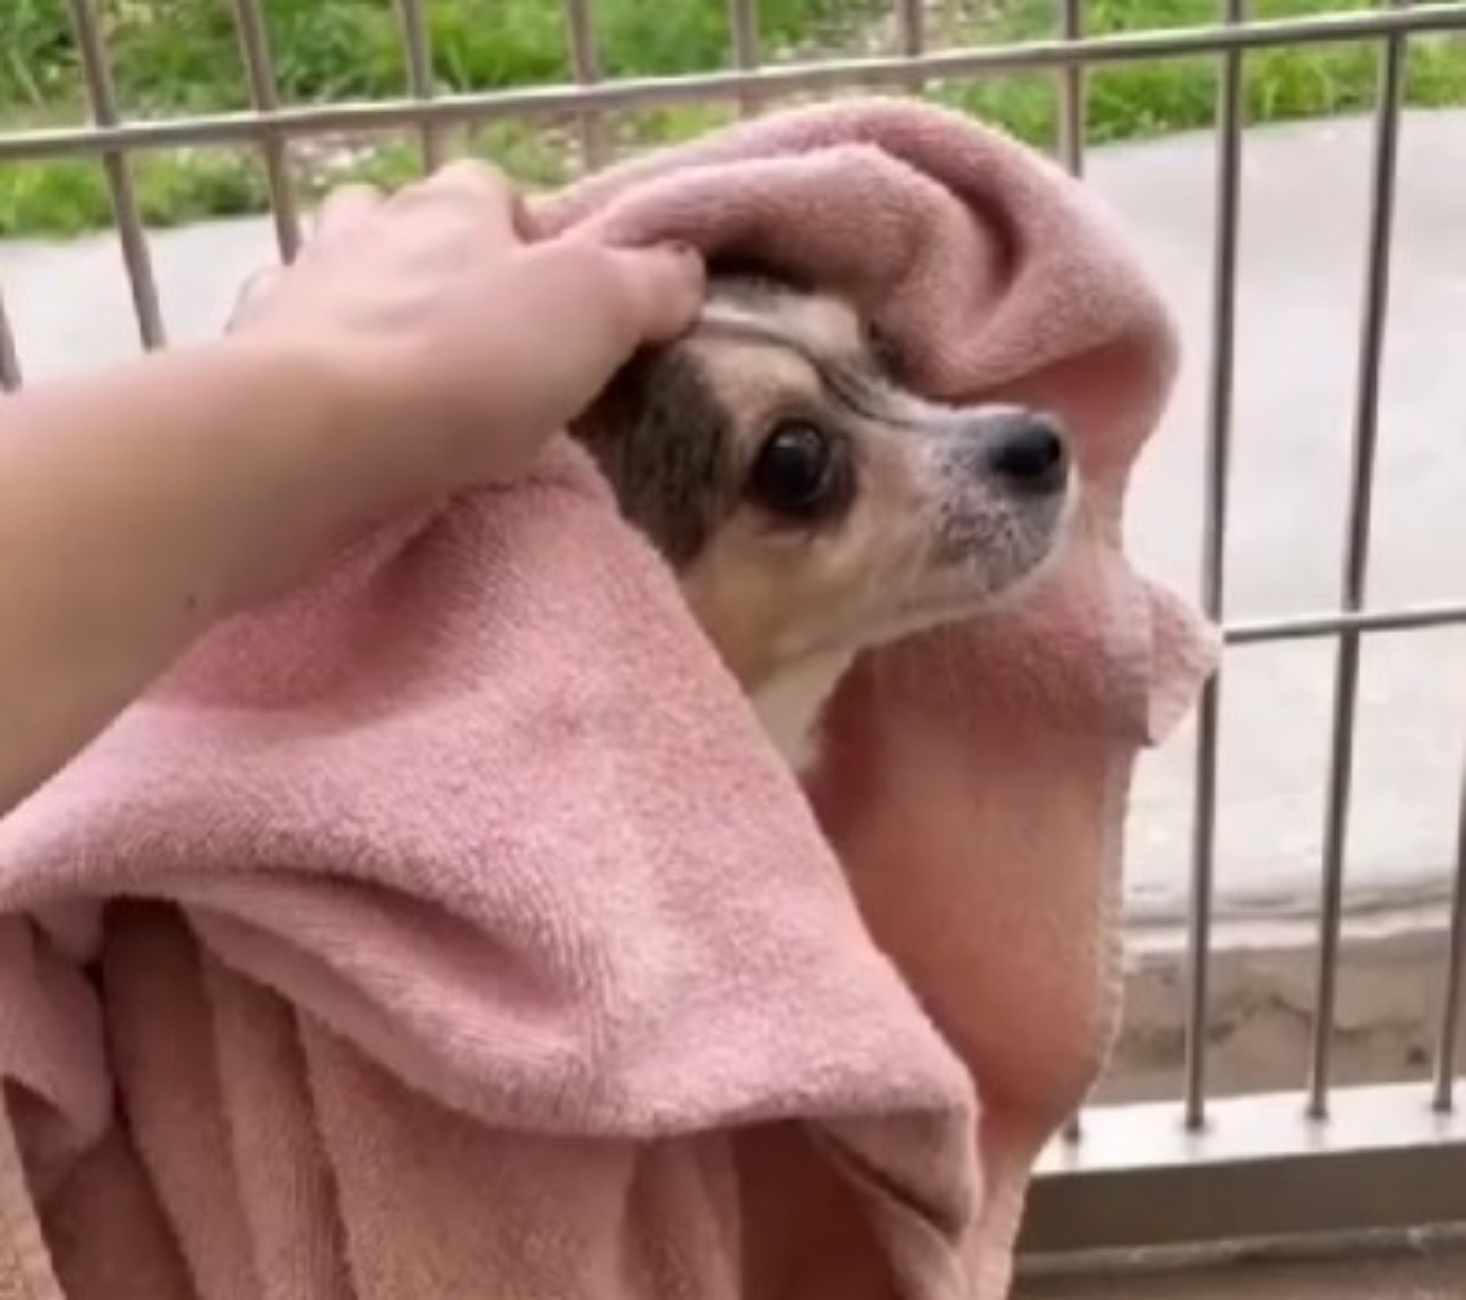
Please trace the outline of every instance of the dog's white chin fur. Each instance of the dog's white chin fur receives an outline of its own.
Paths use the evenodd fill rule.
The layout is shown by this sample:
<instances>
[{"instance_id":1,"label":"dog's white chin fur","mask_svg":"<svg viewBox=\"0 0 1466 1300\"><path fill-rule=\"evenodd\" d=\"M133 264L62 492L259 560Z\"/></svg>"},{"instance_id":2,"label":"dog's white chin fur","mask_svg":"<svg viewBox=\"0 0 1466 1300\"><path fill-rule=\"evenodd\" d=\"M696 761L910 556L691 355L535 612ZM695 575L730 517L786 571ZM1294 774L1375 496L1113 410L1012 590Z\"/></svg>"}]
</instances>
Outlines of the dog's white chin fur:
<instances>
[{"instance_id":1,"label":"dog's white chin fur","mask_svg":"<svg viewBox=\"0 0 1466 1300\"><path fill-rule=\"evenodd\" d=\"M828 652L810 657L793 665L754 694L753 705L766 733L780 754L797 774L811 769L818 757L820 720L826 705L855 657L856 650Z\"/></svg>"},{"instance_id":2,"label":"dog's white chin fur","mask_svg":"<svg viewBox=\"0 0 1466 1300\"><path fill-rule=\"evenodd\" d=\"M869 644L815 653L791 665L753 693L752 704L772 744L797 775L808 772L819 759L822 714L843 677L862 650L947 624L980 617L1025 599L1057 567L1069 541L1074 494L1070 494L1050 548L1034 566L1007 587L966 608L958 607L916 618L885 636L872 638Z\"/></svg>"},{"instance_id":3,"label":"dog's white chin fur","mask_svg":"<svg viewBox=\"0 0 1466 1300\"><path fill-rule=\"evenodd\" d=\"M1007 605L1027 592L1046 564L1006 590L976 603L906 618L883 634L845 649L820 652L794 662L753 693L752 703L765 731L780 754L796 773L805 773L818 761L823 710L860 652L948 624L966 621Z\"/></svg>"}]
</instances>

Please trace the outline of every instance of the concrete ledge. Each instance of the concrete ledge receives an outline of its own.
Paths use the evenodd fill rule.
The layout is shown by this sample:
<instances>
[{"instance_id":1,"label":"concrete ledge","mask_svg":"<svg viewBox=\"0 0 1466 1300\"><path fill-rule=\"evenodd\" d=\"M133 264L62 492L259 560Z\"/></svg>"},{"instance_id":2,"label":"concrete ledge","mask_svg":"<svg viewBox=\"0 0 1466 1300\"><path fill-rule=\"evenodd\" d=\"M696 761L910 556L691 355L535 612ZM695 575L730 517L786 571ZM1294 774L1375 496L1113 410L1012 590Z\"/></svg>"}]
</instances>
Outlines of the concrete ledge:
<instances>
[{"instance_id":1,"label":"concrete ledge","mask_svg":"<svg viewBox=\"0 0 1466 1300\"><path fill-rule=\"evenodd\" d=\"M1331 1095L1327 1119L1310 1118L1301 1093L1287 1091L1214 1101L1200 1130L1184 1128L1179 1109L1170 1103L1111 1106L1090 1111L1079 1142L1057 1144L1046 1151L1030 1194L1021 1243L1025 1271L1035 1278L1152 1263L1186 1264L1264 1254L1336 1253L1419 1239L1426 1228L1460 1239L1466 1220L1466 1112L1438 1110L1431 1087L1410 1083L1340 1089Z\"/></svg>"},{"instance_id":2,"label":"concrete ledge","mask_svg":"<svg viewBox=\"0 0 1466 1300\"><path fill-rule=\"evenodd\" d=\"M1216 1268L1139 1275L1020 1281L1014 1300L1457 1300L1466 1295L1466 1251L1426 1250L1375 1257L1270 1263L1236 1263Z\"/></svg>"},{"instance_id":3,"label":"concrete ledge","mask_svg":"<svg viewBox=\"0 0 1466 1300\"><path fill-rule=\"evenodd\" d=\"M1431 1077L1444 1002L1449 938L1448 910L1442 900L1426 898L1349 916L1341 946L1332 1078L1338 1086L1423 1081ZM1307 1080L1317 960L1316 922L1308 918L1223 918L1216 924L1210 979L1207 1091L1219 1097L1302 1088ZM1186 1009L1185 932L1179 925L1131 928L1124 1023L1111 1068L1095 1096L1096 1105L1173 1100L1182 1097Z\"/></svg>"}]
</instances>

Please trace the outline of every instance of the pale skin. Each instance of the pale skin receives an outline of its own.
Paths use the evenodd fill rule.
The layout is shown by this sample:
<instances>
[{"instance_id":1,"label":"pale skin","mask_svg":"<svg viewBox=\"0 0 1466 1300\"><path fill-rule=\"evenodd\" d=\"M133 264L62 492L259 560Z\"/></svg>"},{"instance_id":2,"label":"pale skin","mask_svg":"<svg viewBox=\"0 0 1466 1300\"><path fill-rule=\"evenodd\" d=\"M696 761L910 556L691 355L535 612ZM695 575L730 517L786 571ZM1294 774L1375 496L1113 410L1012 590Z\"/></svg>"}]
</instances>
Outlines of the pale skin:
<instances>
[{"instance_id":1,"label":"pale skin","mask_svg":"<svg viewBox=\"0 0 1466 1300\"><path fill-rule=\"evenodd\" d=\"M490 167L461 161L387 198L365 188L341 190L323 205L312 239L294 265L253 285L225 339L142 359L82 378L36 385L0 401L0 817L66 763L214 621L293 586L347 537L384 519L476 485L512 480L534 461L544 441L577 414L639 345L673 338L689 325L702 300L703 271L699 258L679 249L618 250L574 239L528 241L522 207L509 183Z\"/></svg>"}]
</instances>

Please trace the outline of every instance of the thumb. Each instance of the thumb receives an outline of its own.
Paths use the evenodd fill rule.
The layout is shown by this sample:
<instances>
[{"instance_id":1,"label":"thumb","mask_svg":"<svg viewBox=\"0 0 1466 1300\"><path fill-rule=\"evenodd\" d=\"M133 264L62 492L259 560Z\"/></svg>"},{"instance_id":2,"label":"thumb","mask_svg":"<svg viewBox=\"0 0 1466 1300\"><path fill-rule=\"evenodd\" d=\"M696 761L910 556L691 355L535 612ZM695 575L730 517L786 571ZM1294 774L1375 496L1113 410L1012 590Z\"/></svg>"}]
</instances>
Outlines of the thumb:
<instances>
[{"instance_id":1,"label":"thumb","mask_svg":"<svg viewBox=\"0 0 1466 1300\"><path fill-rule=\"evenodd\" d=\"M702 256L686 245L664 245L645 248L615 248L608 250L612 273L621 283L620 299L626 304L632 330L645 342L666 342L685 332L693 323L703 304L706 286L706 271Z\"/></svg>"}]
</instances>

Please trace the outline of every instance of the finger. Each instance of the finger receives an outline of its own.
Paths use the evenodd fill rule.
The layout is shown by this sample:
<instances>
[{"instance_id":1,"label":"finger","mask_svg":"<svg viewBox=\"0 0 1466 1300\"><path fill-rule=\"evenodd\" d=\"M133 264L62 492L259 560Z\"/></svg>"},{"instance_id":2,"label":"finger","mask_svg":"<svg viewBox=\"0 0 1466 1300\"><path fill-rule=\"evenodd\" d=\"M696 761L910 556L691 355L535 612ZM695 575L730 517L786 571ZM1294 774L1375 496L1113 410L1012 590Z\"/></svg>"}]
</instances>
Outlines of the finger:
<instances>
[{"instance_id":1,"label":"finger","mask_svg":"<svg viewBox=\"0 0 1466 1300\"><path fill-rule=\"evenodd\" d=\"M675 245L635 249L607 249L610 273L618 283L620 296L627 309L627 326L639 342L666 342L682 334L692 325L703 304L706 290L706 271L702 256L687 246Z\"/></svg>"},{"instance_id":2,"label":"finger","mask_svg":"<svg viewBox=\"0 0 1466 1300\"><path fill-rule=\"evenodd\" d=\"M240 289L225 325L225 333L231 332L246 319L251 309L268 294L278 281L283 269L278 266L270 266L256 271L245 280Z\"/></svg>"},{"instance_id":3,"label":"finger","mask_svg":"<svg viewBox=\"0 0 1466 1300\"><path fill-rule=\"evenodd\" d=\"M446 164L427 178L399 191L392 201L395 206L444 206L470 212L499 234L518 236L528 224L523 198L507 176L491 165L476 159L460 158Z\"/></svg>"},{"instance_id":4,"label":"finger","mask_svg":"<svg viewBox=\"0 0 1466 1300\"><path fill-rule=\"evenodd\" d=\"M330 191L318 208L313 222L309 243L325 238L341 237L360 225L381 207L385 198L377 188L364 184L347 184Z\"/></svg>"},{"instance_id":5,"label":"finger","mask_svg":"<svg viewBox=\"0 0 1466 1300\"><path fill-rule=\"evenodd\" d=\"M531 199L522 192L517 192L515 196L515 209L513 215L515 232L524 243L535 242L546 237L541 219L532 205Z\"/></svg>"}]
</instances>

